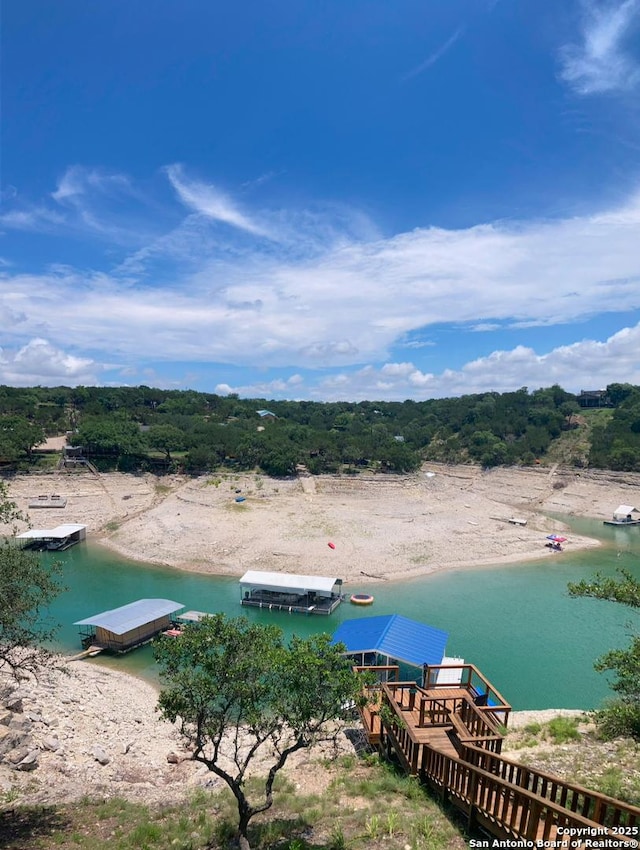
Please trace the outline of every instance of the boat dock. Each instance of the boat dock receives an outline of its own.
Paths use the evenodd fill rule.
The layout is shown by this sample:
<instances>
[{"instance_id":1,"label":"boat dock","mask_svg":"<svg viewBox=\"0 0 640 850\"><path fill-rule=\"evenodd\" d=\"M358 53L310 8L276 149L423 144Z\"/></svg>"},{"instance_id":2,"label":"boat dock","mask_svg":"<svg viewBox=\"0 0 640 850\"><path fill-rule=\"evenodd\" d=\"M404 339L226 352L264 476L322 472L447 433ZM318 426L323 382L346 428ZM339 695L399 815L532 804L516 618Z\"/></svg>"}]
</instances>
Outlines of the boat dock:
<instances>
[{"instance_id":1,"label":"boat dock","mask_svg":"<svg viewBox=\"0 0 640 850\"><path fill-rule=\"evenodd\" d=\"M613 513L613 518L610 520L604 520L602 524L609 526L615 526L622 527L640 525L640 516L638 516L638 509L629 505L620 505ZM632 516L636 513L636 517Z\"/></svg>"},{"instance_id":2,"label":"boat dock","mask_svg":"<svg viewBox=\"0 0 640 850\"><path fill-rule=\"evenodd\" d=\"M196 625L201 622L204 618L213 616L212 613L190 610L175 616L170 628L162 631L161 634L167 637L174 638L182 636L186 627Z\"/></svg>"},{"instance_id":3,"label":"boat dock","mask_svg":"<svg viewBox=\"0 0 640 850\"><path fill-rule=\"evenodd\" d=\"M123 606L88 617L73 624L79 627L83 649L90 653L97 650L107 650L121 654L148 643L157 635L173 627L171 616L177 611L183 608L183 604L165 599L141 599Z\"/></svg>"},{"instance_id":4,"label":"boat dock","mask_svg":"<svg viewBox=\"0 0 640 850\"><path fill-rule=\"evenodd\" d=\"M330 615L342 601L342 579L327 577L256 571L247 571L240 580L241 605L294 613Z\"/></svg>"},{"instance_id":5,"label":"boat dock","mask_svg":"<svg viewBox=\"0 0 640 850\"><path fill-rule=\"evenodd\" d=\"M26 548L54 551L63 551L86 539L86 525L67 523L51 529L31 529L18 535L16 539Z\"/></svg>"}]
</instances>

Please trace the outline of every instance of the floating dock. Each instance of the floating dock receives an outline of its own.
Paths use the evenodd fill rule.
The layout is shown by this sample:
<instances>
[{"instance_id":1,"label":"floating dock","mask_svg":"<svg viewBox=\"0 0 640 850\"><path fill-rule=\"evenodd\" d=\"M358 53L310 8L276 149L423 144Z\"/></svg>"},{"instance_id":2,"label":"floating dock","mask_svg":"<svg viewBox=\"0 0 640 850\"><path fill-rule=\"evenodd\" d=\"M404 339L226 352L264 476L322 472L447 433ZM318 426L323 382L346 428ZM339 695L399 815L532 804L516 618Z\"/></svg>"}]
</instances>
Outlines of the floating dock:
<instances>
[{"instance_id":1,"label":"floating dock","mask_svg":"<svg viewBox=\"0 0 640 850\"><path fill-rule=\"evenodd\" d=\"M16 539L26 548L59 551L65 550L86 539L86 525L68 523L58 526L52 529L31 529L18 535Z\"/></svg>"},{"instance_id":2,"label":"floating dock","mask_svg":"<svg viewBox=\"0 0 640 850\"><path fill-rule=\"evenodd\" d=\"M257 571L247 571L240 580L241 600L242 605L292 613L329 615L336 609L342 600L342 579L338 578Z\"/></svg>"},{"instance_id":3,"label":"floating dock","mask_svg":"<svg viewBox=\"0 0 640 850\"><path fill-rule=\"evenodd\" d=\"M640 525L640 517L634 517L633 514L638 514L638 509L632 506L626 505L620 505L613 513L613 520L605 520L603 524L610 526L621 526L623 527L636 525Z\"/></svg>"},{"instance_id":4,"label":"floating dock","mask_svg":"<svg viewBox=\"0 0 640 850\"><path fill-rule=\"evenodd\" d=\"M171 600L154 598L138 600L118 608L106 611L75 622L74 625L80 627L81 642L84 650L107 650L118 653L124 653L151 641L158 634L173 627L171 616L184 607L182 603L175 602Z\"/></svg>"}]
</instances>

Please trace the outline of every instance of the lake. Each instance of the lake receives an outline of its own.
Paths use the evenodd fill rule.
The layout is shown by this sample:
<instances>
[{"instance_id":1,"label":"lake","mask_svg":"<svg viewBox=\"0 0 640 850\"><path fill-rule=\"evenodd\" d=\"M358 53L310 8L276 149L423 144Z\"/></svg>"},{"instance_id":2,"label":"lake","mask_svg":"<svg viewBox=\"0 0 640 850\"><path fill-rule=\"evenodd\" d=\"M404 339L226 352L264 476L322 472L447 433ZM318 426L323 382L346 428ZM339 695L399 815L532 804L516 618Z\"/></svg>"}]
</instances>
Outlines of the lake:
<instances>
[{"instance_id":1,"label":"lake","mask_svg":"<svg viewBox=\"0 0 640 850\"><path fill-rule=\"evenodd\" d=\"M308 616L241 608L238 578L204 575L139 563L122 558L98 545L84 543L55 556L63 564L65 591L51 605L51 614L61 625L55 648L69 654L81 649L75 621L147 596L169 598L197 610L247 616L251 620L278 624L288 636L333 630L345 619L395 613L435 626L450 633L446 654L460 656L477 666L516 709L573 708L594 709L610 693L606 677L593 671L593 660L610 648L627 646L631 627L640 625L640 613L624 606L597 600L569 598L566 583L593 576L596 571L611 575L622 566L640 578L640 526L624 529L604 526L601 522L560 517L574 532L600 539L603 547L571 554L570 537L565 551L532 562L498 567L480 567L437 572L417 580L404 582L348 583L348 593L365 592L375 595L375 604L367 609L344 603L330 617ZM150 646L121 657L98 657L90 663L112 666L152 680L157 679Z\"/></svg>"}]
</instances>

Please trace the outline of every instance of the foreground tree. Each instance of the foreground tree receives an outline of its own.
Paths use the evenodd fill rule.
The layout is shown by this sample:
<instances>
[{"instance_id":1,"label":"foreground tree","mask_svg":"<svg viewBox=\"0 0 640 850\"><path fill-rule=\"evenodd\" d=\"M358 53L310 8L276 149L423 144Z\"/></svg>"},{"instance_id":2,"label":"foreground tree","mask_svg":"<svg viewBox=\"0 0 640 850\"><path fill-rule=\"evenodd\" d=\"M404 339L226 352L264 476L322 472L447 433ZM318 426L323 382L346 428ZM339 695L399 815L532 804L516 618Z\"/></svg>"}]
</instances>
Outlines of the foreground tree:
<instances>
[{"instance_id":1,"label":"foreground tree","mask_svg":"<svg viewBox=\"0 0 640 850\"><path fill-rule=\"evenodd\" d=\"M60 591L59 567L45 567L37 555L18 547L13 538L9 537L0 542L0 672L19 677L21 673L34 672L50 658L50 653L43 645L53 637L56 630L46 611L50 603ZM12 501L8 499L6 486L0 481L0 523L9 524L23 518Z\"/></svg>"},{"instance_id":2,"label":"foreground tree","mask_svg":"<svg viewBox=\"0 0 640 850\"><path fill-rule=\"evenodd\" d=\"M629 648L612 650L606 653L595 662L595 669L600 672L611 671L616 675L611 687L619 695L596 713L596 721L602 733L609 738L627 734L640 739L640 635L634 635ZM619 570L619 578L596 575L593 580L569 584L569 595L595 598L616 602L635 609L640 609L640 582L628 570Z\"/></svg>"},{"instance_id":3,"label":"foreground tree","mask_svg":"<svg viewBox=\"0 0 640 850\"><path fill-rule=\"evenodd\" d=\"M160 639L155 645L155 657L160 664L164 685L158 704L163 715L173 722L179 720L182 733L193 749L193 757L226 782L236 799L238 812L238 837L241 850L249 850L248 828L251 818L272 806L274 780L291 754L320 741L336 741L345 707L359 698L362 682L341 653L341 645L332 645L329 635L317 635L306 639L294 638L286 645L280 628L253 624L244 618L229 619L220 613L188 628L178 640ZM269 768L258 799L249 799L245 782L249 769L259 760Z\"/></svg>"}]
</instances>

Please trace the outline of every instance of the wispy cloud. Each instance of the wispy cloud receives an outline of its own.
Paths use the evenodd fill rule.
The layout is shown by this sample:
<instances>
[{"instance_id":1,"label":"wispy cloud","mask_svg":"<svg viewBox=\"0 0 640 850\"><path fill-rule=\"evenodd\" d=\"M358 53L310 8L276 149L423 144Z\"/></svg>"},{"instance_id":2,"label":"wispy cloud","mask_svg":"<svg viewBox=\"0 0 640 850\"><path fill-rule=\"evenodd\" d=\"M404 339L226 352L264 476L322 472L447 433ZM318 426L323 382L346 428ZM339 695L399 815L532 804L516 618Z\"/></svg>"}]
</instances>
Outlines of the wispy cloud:
<instances>
[{"instance_id":1,"label":"wispy cloud","mask_svg":"<svg viewBox=\"0 0 640 850\"><path fill-rule=\"evenodd\" d=\"M252 191L269 182L275 178L279 174L285 173L281 171L279 173L272 170L264 173L253 179L245 181L241 184L241 188L246 191Z\"/></svg>"},{"instance_id":2,"label":"wispy cloud","mask_svg":"<svg viewBox=\"0 0 640 850\"><path fill-rule=\"evenodd\" d=\"M125 193L132 194L131 184L129 178L121 174L111 174L98 169L89 169L78 165L74 165L67 169L58 182L57 188L51 195L54 200L58 202L73 201L79 197L96 192L109 195Z\"/></svg>"},{"instance_id":3,"label":"wispy cloud","mask_svg":"<svg viewBox=\"0 0 640 850\"><path fill-rule=\"evenodd\" d=\"M564 45L560 50L561 78L576 92L583 95L628 91L636 88L640 83L640 60L638 56L637 41L633 45L631 38L640 23L640 0L582 0L581 43Z\"/></svg>"},{"instance_id":4,"label":"wispy cloud","mask_svg":"<svg viewBox=\"0 0 640 850\"><path fill-rule=\"evenodd\" d=\"M38 273L20 273L13 267L0 268L0 320L6 359L5 382L18 381L20 363L26 374L30 340L46 340L55 351L68 353L71 360L52 356L57 373L74 372L104 376L107 362L120 369L143 363L161 363L214 364L218 375L225 365L300 373L330 369L339 373L328 379L296 385L295 396L367 394L375 398L416 397L500 387L512 380L523 383L551 383L557 375L588 385L615 365L604 363L615 347L632 358L628 338L614 338L607 346L585 342L577 359L558 349L554 357L522 348L494 354L458 371L433 375L424 365L437 359L438 347L427 344L433 328L466 328L467 332L579 322L602 312L640 311L640 258L636 246L640 223L640 195L616 208L563 219L488 223L462 229L420 228L383 239L373 228L352 226L358 216L308 215L290 210L264 217L288 238L276 243L242 229L240 246L234 228L219 228L219 219L188 213L180 225L130 254L129 263L104 261L92 272L66 266L44 268ZM624 368L625 380L634 380L640 357ZM409 349L414 363L395 363L396 353ZM294 393L285 374L280 394ZM249 221L259 220L249 212L241 214ZM232 386L221 374L215 381ZM35 353L45 351L39 341Z\"/></svg>"},{"instance_id":5,"label":"wispy cloud","mask_svg":"<svg viewBox=\"0 0 640 850\"><path fill-rule=\"evenodd\" d=\"M239 229L255 236L274 238L269 229L261 225L242 213L230 197L212 185L186 178L182 166L175 164L167 167L166 172L170 182L182 202L197 213Z\"/></svg>"},{"instance_id":6,"label":"wispy cloud","mask_svg":"<svg viewBox=\"0 0 640 850\"><path fill-rule=\"evenodd\" d=\"M55 190L36 202L27 200L15 189L4 200L5 211L0 216L0 226L10 230L21 230L48 234L52 233L79 238L95 238L130 249L141 240L148 240L150 236L148 224L149 201L133 185L126 175L75 165L68 168L60 177ZM136 206L144 212L136 213Z\"/></svg>"},{"instance_id":7,"label":"wispy cloud","mask_svg":"<svg viewBox=\"0 0 640 850\"><path fill-rule=\"evenodd\" d=\"M430 54L427 58L414 68L402 75L401 80L405 81L417 76L430 68L437 63L458 40L464 34L464 27L459 27L443 44Z\"/></svg>"},{"instance_id":8,"label":"wispy cloud","mask_svg":"<svg viewBox=\"0 0 640 850\"><path fill-rule=\"evenodd\" d=\"M0 226L8 229L29 231L50 232L56 228L65 224L65 216L51 209L39 205L30 207L16 208L0 214Z\"/></svg>"}]
</instances>

